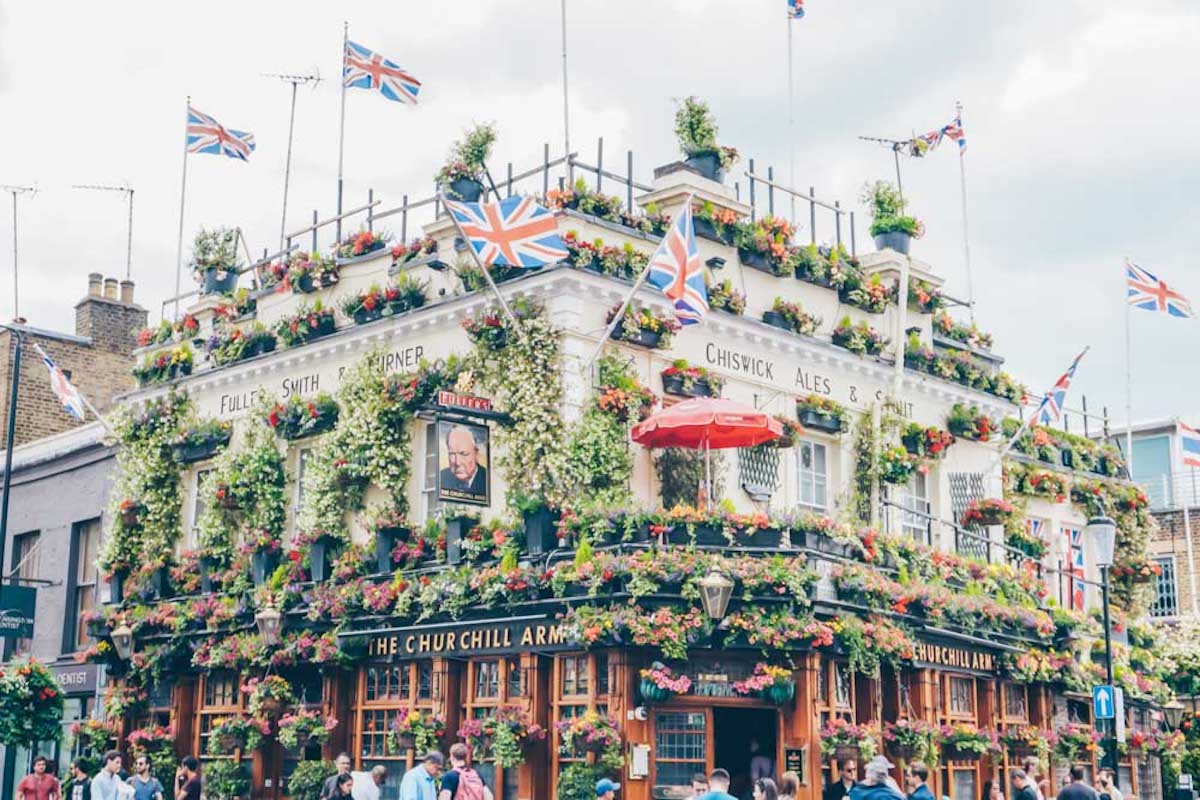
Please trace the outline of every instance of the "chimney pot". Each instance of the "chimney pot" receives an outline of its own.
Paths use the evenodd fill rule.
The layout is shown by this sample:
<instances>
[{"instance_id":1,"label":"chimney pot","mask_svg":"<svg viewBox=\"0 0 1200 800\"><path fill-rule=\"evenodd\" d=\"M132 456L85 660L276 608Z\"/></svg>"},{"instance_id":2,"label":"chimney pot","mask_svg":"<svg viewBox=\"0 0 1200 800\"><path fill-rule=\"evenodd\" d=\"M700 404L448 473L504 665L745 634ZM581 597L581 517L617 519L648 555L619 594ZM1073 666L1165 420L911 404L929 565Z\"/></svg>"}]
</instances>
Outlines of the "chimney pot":
<instances>
[{"instance_id":1,"label":"chimney pot","mask_svg":"<svg viewBox=\"0 0 1200 800\"><path fill-rule=\"evenodd\" d=\"M102 292L102 287L103 277L101 273L90 273L88 276L88 294L91 296L101 296Z\"/></svg>"},{"instance_id":2,"label":"chimney pot","mask_svg":"<svg viewBox=\"0 0 1200 800\"><path fill-rule=\"evenodd\" d=\"M118 286L118 281L114 278L104 278L104 296L106 299L115 300L117 299Z\"/></svg>"},{"instance_id":3,"label":"chimney pot","mask_svg":"<svg viewBox=\"0 0 1200 800\"><path fill-rule=\"evenodd\" d=\"M134 300L134 289L135 285L133 281L129 280L125 280L120 282L120 301L124 304L133 304Z\"/></svg>"}]
</instances>

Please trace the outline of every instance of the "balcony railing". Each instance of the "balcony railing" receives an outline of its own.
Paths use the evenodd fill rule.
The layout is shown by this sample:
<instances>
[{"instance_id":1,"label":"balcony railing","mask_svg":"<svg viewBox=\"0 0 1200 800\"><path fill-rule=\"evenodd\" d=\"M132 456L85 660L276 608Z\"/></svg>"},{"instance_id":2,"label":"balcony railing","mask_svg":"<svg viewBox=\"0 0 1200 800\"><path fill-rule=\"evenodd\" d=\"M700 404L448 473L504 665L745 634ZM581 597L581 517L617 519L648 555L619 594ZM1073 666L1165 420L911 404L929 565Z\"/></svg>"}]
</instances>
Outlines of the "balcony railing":
<instances>
[{"instance_id":1,"label":"balcony railing","mask_svg":"<svg viewBox=\"0 0 1200 800\"><path fill-rule=\"evenodd\" d=\"M1192 509L1200 508L1200 470L1191 469L1186 472L1170 474L1161 474L1150 480L1139 481L1148 497L1151 511L1178 511L1185 507Z\"/></svg>"}]
</instances>

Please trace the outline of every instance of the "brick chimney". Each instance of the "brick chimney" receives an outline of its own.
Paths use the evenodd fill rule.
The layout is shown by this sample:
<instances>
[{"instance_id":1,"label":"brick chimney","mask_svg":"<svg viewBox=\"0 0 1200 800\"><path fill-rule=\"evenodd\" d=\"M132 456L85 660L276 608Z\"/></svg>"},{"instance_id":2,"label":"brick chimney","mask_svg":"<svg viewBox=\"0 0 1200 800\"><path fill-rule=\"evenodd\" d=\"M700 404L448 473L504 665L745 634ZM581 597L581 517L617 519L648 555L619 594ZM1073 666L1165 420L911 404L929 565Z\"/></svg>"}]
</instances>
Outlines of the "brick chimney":
<instances>
[{"instance_id":1,"label":"brick chimney","mask_svg":"<svg viewBox=\"0 0 1200 800\"><path fill-rule=\"evenodd\" d=\"M147 324L148 315L146 310L134 303L134 283L130 281L119 281L115 278L105 278L97 272L88 275L88 291L86 296L76 304L76 335L89 338L97 349L127 355L131 354L136 345L137 332Z\"/></svg>"}]
</instances>

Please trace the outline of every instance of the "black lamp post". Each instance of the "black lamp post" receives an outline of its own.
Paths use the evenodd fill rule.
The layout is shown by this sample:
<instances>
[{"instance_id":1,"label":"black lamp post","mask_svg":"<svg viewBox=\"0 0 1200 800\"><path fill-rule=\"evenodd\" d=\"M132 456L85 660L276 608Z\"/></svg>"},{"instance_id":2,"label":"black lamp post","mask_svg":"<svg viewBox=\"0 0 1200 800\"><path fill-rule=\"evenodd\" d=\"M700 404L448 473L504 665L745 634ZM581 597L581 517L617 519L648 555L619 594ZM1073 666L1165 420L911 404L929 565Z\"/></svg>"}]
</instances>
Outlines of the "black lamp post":
<instances>
[{"instance_id":1,"label":"black lamp post","mask_svg":"<svg viewBox=\"0 0 1200 800\"><path fill-rule=\"evenodd\" d=\"M1109 590L1109 570L1113 564L1116 532L1116 522L1101 511L1100 515L1089 519L1086 528L1087 533L1094 545L1096 562L1101 572L1102 592L1102 603L1107 684L1113 688L1114 676L1111 636ZM1112 772L1114 787L1119 788L1119 777L1116 735L1118 707L1115 686L1113 698L1114 717L1106 732L1104 747L1104 760Z\"/></svg>"}]
</instances>

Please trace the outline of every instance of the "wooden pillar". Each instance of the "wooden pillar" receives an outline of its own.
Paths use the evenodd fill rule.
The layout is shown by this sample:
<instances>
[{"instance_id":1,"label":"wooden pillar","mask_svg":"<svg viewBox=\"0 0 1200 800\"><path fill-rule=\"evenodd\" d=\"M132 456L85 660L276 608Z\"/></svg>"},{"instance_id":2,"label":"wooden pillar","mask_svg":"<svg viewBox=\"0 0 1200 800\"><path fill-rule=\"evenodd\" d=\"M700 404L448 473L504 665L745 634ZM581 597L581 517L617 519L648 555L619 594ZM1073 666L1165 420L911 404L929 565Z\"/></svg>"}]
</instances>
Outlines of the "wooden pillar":
<instances>
[{"instance_id":1,"label":"wooden pillar","mask_svg":"<svg viewBox=\"0 0 1200 800\"><path fill-rule=\"evenodd\" d=\"M524 671L531 720L548 731L547 742L533 748L526 762L519 770L518 800L532 800L536 798L547 798L551 796L552 786L550 773L551 763L549 752L553 739L550 729L552 722L550 707L551 674L553 669L553 659L536 653L523 653L520 660L521 667Z\"/></svg>"},{"instance_id":2,"label":"wooden pillar","mask_svg":"<svg viewBox=\"0 0 1200 800\"><path fill-rule=\"evenodd\" d=\"M796 746L807 746L805 768L800 791L801 797L810 800L819 800L822 791L821 778L822 759L820 751L819 733L816 710L821 653L813 651L804 654L800 664L800 670L796 677L797 688L795 705L790 726L785 719L785 738L789 733Z\"/></svg>"},{"instance_id":3,"label":"wooden pillar","mask_svg":"<svg viewBox=\"0 0 1200 800\"><path fill-rule=\"evenodd\" d=\"M335 758L340 752L352 753L352 763L355 769L360 768L353 747L353 735L355 727L352 701L358 690L359 670L350 671L333 668L327 668L323 675L324 684L322 712L339 720L339 724L334 730L328 742L322 750L326 758Z\"/></svg>"},{"instance_id":4,"label":"wooden pillar","mask_svg":"<svg viewBox=\"0 0 1200 800\"><path fill-rule=\"evenodd\" d=\"M180 677L172 689L172 705L171 720L176 732L174 747L177 758L182 758L188 755L200 755L192 752L192 733L195 723L195 710L198 703L197 694L199 690L199 681L193 677Z\"/></svg>"}]
</instances>

